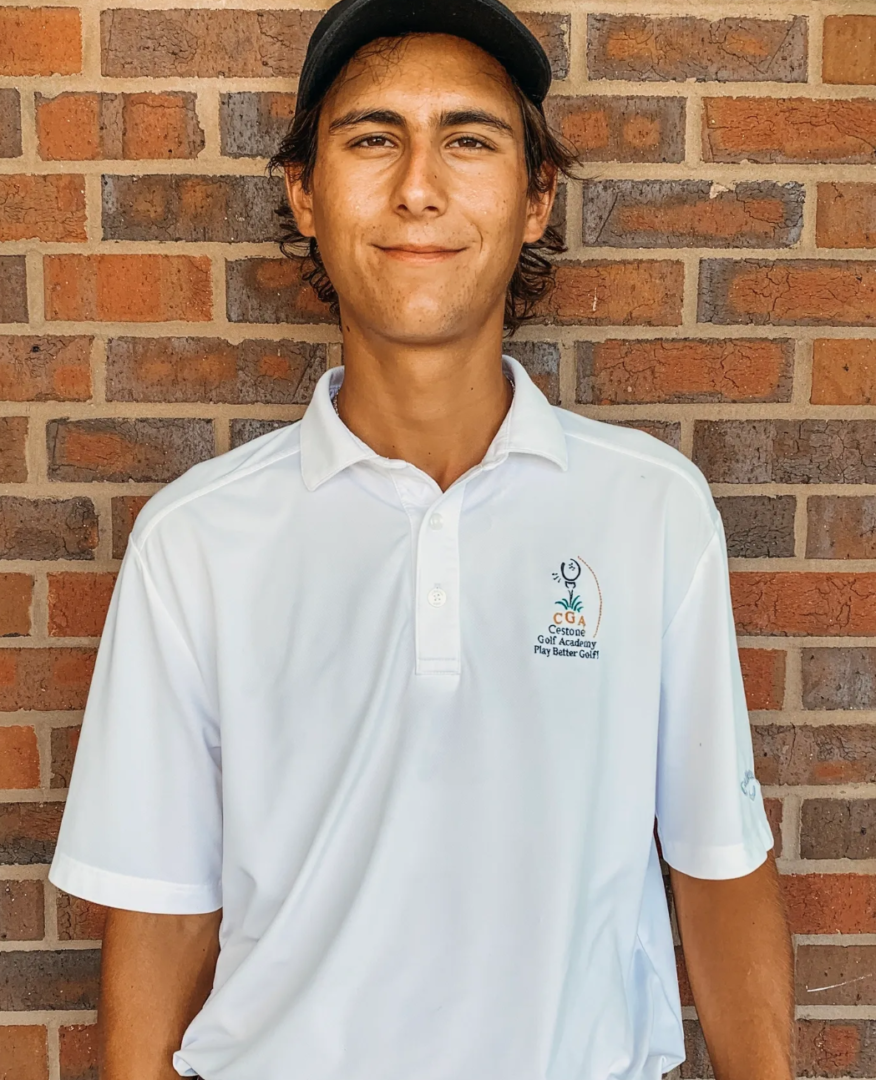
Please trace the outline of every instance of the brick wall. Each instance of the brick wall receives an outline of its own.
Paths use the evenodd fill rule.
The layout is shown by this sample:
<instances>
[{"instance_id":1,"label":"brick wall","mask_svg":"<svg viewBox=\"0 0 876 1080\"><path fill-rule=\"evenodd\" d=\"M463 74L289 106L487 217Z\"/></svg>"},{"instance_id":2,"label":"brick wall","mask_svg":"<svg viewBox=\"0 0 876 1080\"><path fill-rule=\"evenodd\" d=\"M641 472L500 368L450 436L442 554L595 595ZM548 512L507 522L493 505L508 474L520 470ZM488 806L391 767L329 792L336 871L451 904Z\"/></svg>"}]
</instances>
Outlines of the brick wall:
<instances>
[{"instance_id":1,"label":"brick wall","mask_svg":"<svg viewBox=\"0 0 876 1080\"><path fill-rule=\"evenodd\" d=\"M726 525L753 736L796 937L801 1076L876 1078L876 326L876 11L871 0L637 4L542 0L517 5L549 51L557 78L550 117L584 151L588 180L570 185L561 204L570 249L543 317L511 346L554 402L603 419L643 427L693 457L713 485ZM264 175L264 163L287 124L306 38L319 13L256 0L174 9L171 0L114 8L111 0L55 0L58 7L0 7L0 506L0 1075L7 1080L82 1080L95 1076L93 1039L102 911L54 889L46 880L101 624L131 524L145 498L192 464L302 415L317 376L341 360L337 330L273 246L279 186ZM681 1076L711 1076L688 991L684 993L691 1054Z\"/></svg>"}]
</instances>

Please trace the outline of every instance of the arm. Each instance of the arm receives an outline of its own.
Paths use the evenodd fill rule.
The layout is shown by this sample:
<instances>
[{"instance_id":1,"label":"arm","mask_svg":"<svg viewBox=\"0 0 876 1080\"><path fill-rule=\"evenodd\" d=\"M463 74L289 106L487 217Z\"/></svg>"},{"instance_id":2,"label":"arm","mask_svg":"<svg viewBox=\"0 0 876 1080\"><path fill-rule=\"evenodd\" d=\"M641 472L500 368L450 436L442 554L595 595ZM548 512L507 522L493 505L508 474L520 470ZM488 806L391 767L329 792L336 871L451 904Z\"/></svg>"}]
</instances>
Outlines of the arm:
<instances>
[{"instance_id":1,"label":"arm","mask_svg":"<svg viewBox=\"0 0 876 1080\"><path fill-rule=\"evenodd\" d=\"M753 872L742 877L726 879L695 878L669 868L683 951L696 1007L717 1080L792 1080L796 1075L794 1056L795 1016L792 944L780 891L774 856L770 851L766 861Z\"/></svg>"},{"instance_id":2,"label":"arm","mask_svg":"<svg viewBox=\"0 0 876 1080\"><path fill-rule=\"evenodd\" d=\"M191 915L154 914L109 907L104 933L101 964L101 984L98 1015L99 1080L179 1080L171 1062L184 1031L209 995L219 951L218 932L222 911Z\"/></svg>"}]
</instances>

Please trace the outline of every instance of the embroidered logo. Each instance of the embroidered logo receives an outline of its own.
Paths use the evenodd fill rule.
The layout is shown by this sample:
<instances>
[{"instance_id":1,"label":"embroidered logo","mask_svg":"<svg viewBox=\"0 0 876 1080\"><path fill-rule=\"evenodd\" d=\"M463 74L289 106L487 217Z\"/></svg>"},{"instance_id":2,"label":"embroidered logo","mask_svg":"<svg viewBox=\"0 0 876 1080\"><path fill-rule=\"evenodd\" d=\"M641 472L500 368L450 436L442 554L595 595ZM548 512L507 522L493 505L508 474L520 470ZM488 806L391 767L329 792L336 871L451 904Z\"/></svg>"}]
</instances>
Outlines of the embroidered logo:
<instances>
[{"instance_id":1,"label":"embroidered logo","mask_svg":"<svg viewBox=\"0 0 876 1080\"><path fill-rule=\"evenodd\" d=\"M757 793L758 783L753 772L747 769L740 784L742 792L751 800L755 800Z\"/></svg>"},{"instance_id":2,"label":"embroidered logo","mask_svg":"<svg viewBox=\"0 0 876 1080\"><path fill-rule=\"evenodd\" d=\"M555 600L550 618L546 631L538 635L533 652L541 656L556 656L595 660L599 658L598 635L602 617L602 593L597 577L591 566L580 555L561 561L558 571L551 573L552 580L563 587L566 594Z\"/></svg>"}]
</instances>

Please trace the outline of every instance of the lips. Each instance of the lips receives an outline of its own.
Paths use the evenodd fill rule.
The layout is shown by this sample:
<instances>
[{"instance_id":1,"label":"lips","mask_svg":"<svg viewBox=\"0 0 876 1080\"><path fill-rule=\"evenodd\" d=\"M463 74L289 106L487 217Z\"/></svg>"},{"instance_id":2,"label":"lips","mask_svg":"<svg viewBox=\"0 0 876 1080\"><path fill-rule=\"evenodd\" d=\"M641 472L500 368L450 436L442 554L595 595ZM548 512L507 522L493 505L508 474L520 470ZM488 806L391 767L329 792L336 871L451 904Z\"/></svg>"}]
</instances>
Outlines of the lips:
<instances>
[{"instance_id":1,"label":"lips","mask_svg":"<svg viewBox=\"0 0 876 1080\"><path fill-rule=\"evenodd\" d=\"M429 245L416 245L382 246L378 245L378 249L388 256L402 261L413 262L438 262L451 258L465 249L454 249Z\"/></svg>"}]
</instances>

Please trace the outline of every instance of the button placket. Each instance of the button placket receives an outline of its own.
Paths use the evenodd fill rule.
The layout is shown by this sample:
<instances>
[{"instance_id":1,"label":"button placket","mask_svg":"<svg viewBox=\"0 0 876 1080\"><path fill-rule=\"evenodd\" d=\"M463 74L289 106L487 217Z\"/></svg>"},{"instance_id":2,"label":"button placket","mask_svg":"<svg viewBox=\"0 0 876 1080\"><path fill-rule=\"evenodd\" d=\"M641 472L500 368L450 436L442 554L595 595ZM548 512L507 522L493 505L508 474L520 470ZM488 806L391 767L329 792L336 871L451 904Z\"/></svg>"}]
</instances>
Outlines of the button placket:
<instances>
[{"instance_id":1,"label":"button placket","mask_svg":"<svg viewBox=\"0 0 876 1080\"><path fill-rule=\"evenodd\" d=\"M425 512L417 537L416 656L416 674L460 674L460 634L459 611L460 606L459 541L459 523L465 483L444 492L437 506Z\"/></svg>"}]
</instances>

